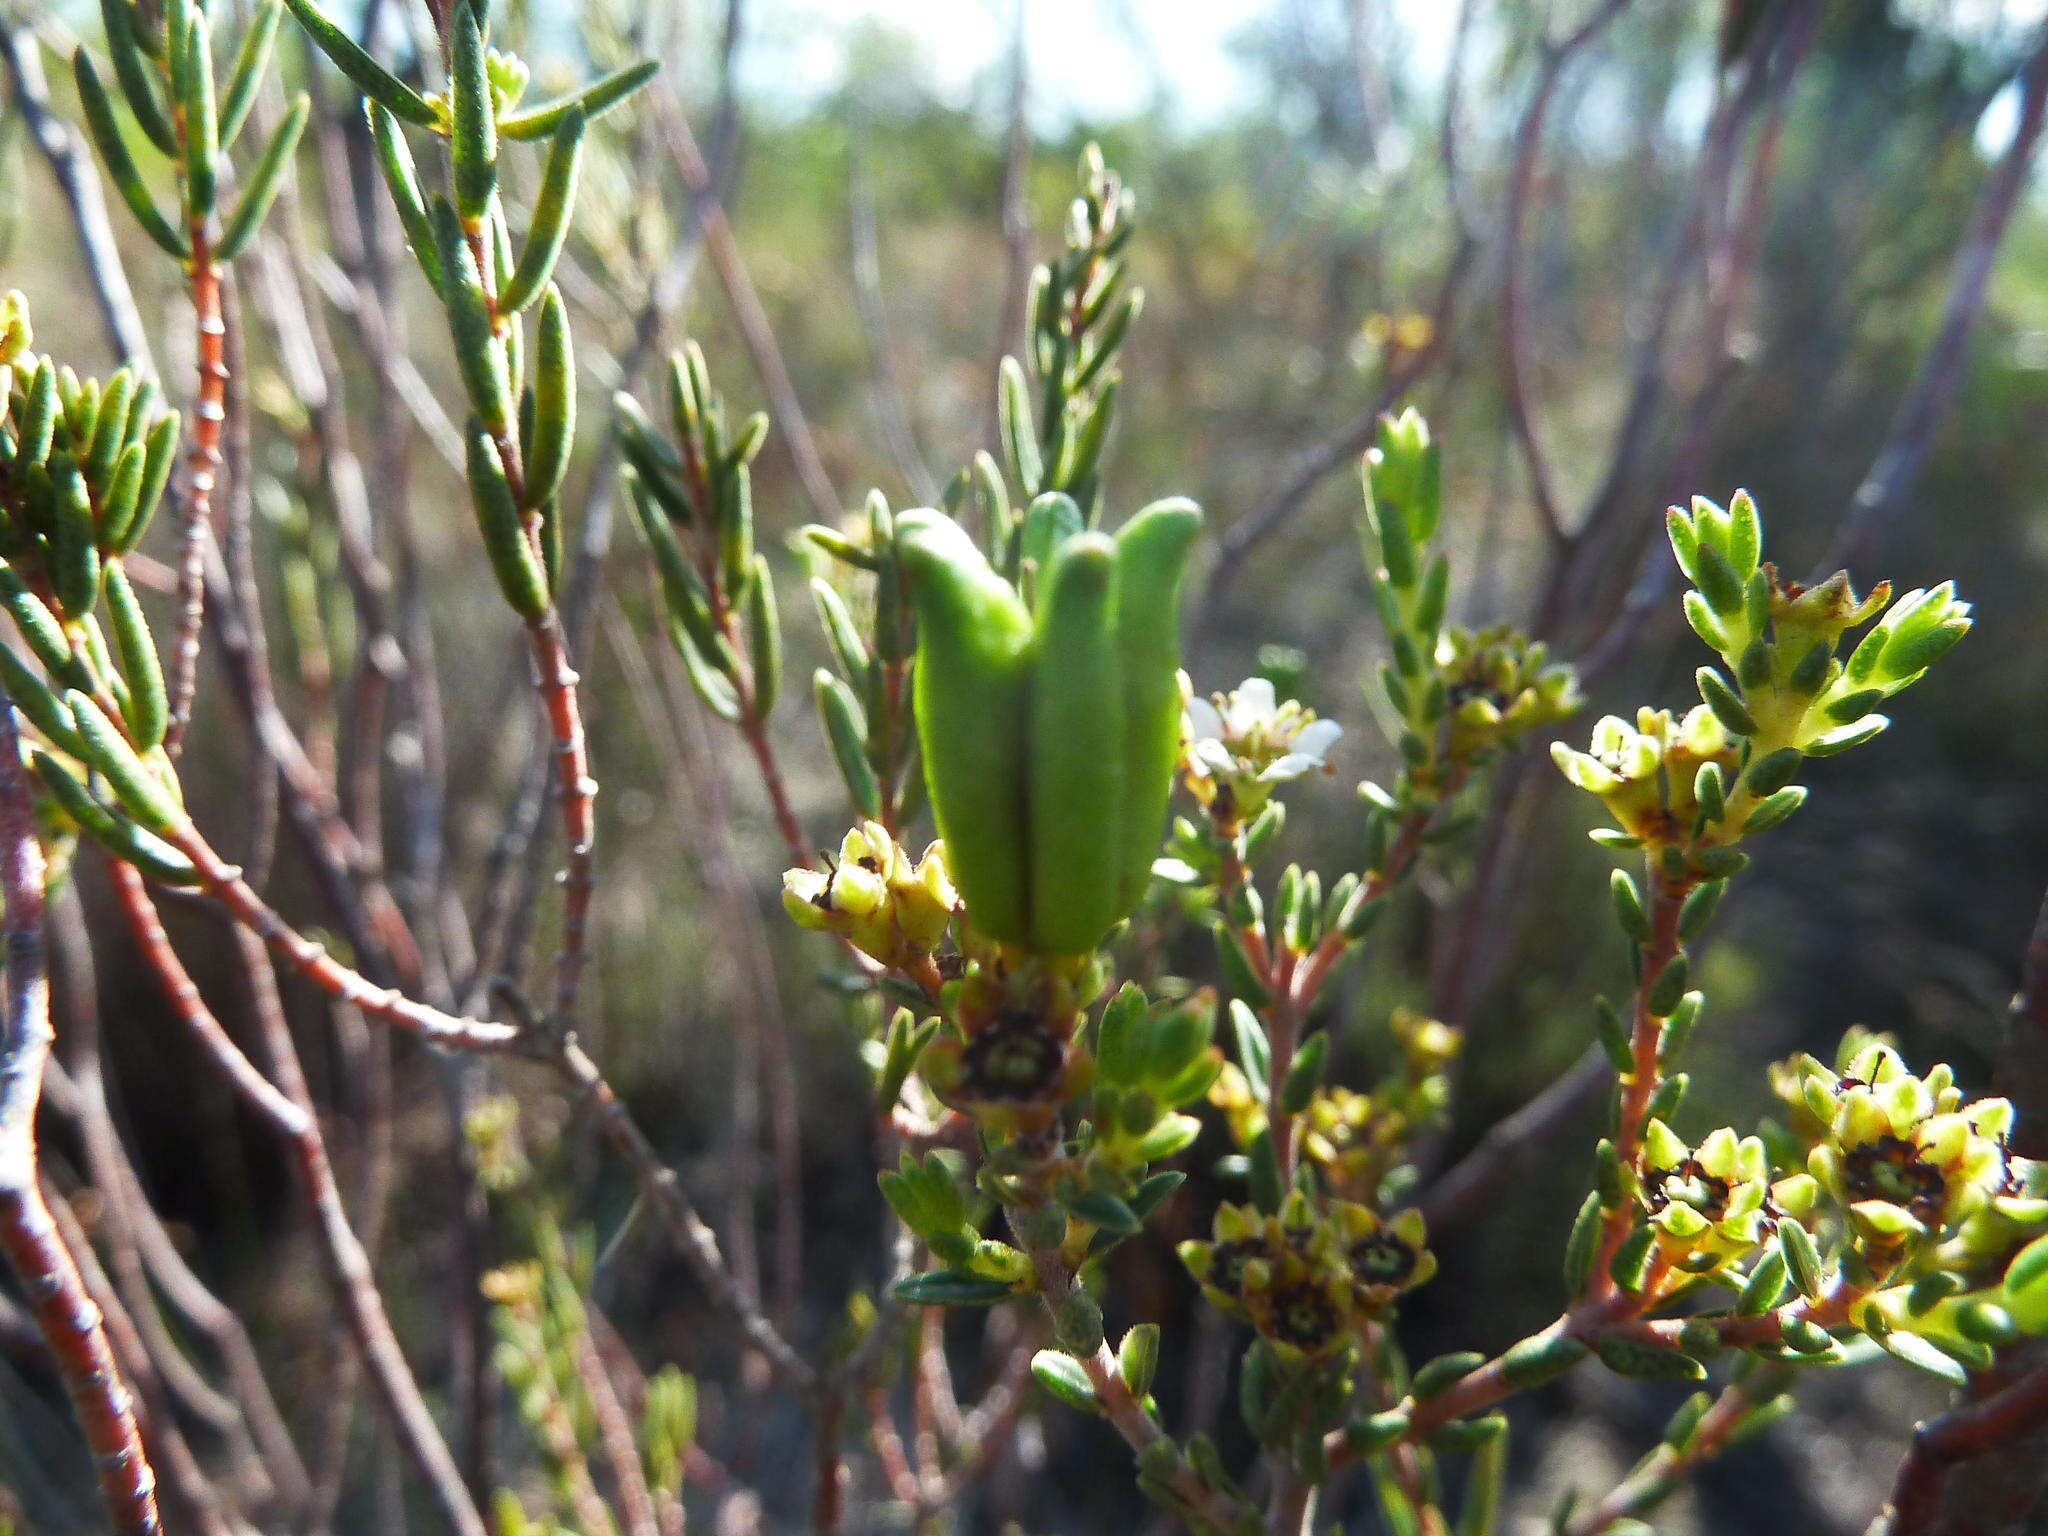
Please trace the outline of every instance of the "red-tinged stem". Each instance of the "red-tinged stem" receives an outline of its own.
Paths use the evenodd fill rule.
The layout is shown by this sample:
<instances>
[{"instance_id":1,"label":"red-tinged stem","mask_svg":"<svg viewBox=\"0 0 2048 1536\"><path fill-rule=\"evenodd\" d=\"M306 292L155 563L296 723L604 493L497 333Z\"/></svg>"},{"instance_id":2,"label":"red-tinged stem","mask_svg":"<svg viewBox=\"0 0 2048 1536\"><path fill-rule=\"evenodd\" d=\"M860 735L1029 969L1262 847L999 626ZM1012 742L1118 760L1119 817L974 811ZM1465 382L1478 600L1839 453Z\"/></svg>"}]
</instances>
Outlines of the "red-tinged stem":
<instances>
[{"instance_id":1,"label":"red-tinged stem","mask_svg":"<svg viewBox=\"0 0 2048 1536\"><path fill-rule=\"evenodd\" d=\"M739 728L757 765L779 834L794 865L803 868L810 868L814 861L800 824L793 810L777 757L763 721L757 718L750 695L742 704L743 712Z\"/></svg>"},{"instance_id":2,"label":"red-tinged stem","mask_svg":"<svg viewBox=\"0 0 2048 1536\"><path fill-rule=\"evenodd\" d=\"M593 868L596 781L592 778L577 689L578 675L571 664L558 612L552 605L542 617L526 626L537 692L546 716L553 747L564 840L562 943L556 961L555 1029L566 1030L573 1026L578 988L587 957L588 914L595 882Z\"/></svg>"},{"instance_id":3,"label":"red-tinged stem","mask_svg":"<svg viewBox=\"0 0 2048 1536\"><path fill-rule=\"evenodd\" d=\"M1142 1458L1155 1446L1169 1440L1165 1430L1128 1386L1107 1343L1101 1343L1089 1354L1073 1356L1084 1372L1102 1412L1133 1451ZM1224 1532L1241 1528L1250 1512L1240 1499L1223 1490L1208 1487L1184 1457L1176 1452L1170 1463L1158 1472L1158 1479L1204 1523ZM1036 1286L1048 1315L1056 1319L1060 1308L1078 1289L1073 1273L1056 1250L1029 1248ZM1021 1240L1021 1220L1012 1221Z\"/></svg>"},{"instance_id":4,"label":"red-tinged stem","mask_svg":"<svg viewBox=\"0 0 2048 1536\"><path fill-rule=\"evenodd\" d=\"M241 924L257 934L301 976L336 999L443 1047L476 1050L509 1050L522 1044L522 1031L512 1025L457 1016L415 1001L395 989L377 986L355 970L336 961L323 946L298 933L248 885L237 868L226 863L187 819L167 836L197 867L207 890Z\"/></svg>"},{"instance_id":5,"label":"red-tinged stem","mask_svg":"<svg viewBox=\"0 0 2048 1536\"><path fill-rule=\"evenodd\" d=\"M205 220L192 220L189 229L192 252L189 270L189 291L195 314L197 371L186 488L180 508L178 578L181 618L170 656L167 684L171 709L163 746L174 761L179 754L192 709L205 611L206 545L212 534L212 503L223 459L221 444L229 373L226 362L226 329L222 306L221 269L213 258Z\"/></svg>"},{"instance_id":6,"label":"red-tinged stem","mask_svg":"<svg viewBox=\"0 0 2048 1536\"><path fill-rule=\"evenodd\" d=\"M1716 1454L1754 1405L1738 1383L1726 1386L1699 1420L1681 1450L1661 1444L1644 1464L1610 1491L1599 1503L1571 1520L1565 1536L1602 1536L1614 1526L1653 1504L1673 1483Z\"/></svg>"},{"instance_id":7,"label":"red-tinged stem","mask_svg":"<svg viewBox=\"0 0 2048 1536\"><path fill-rule=\"evenodd\" d=\"M157 1536L162 1530L155 1497L155 1477L142 1442L130 1392L116 1359L102 1318L45 1202L40 1185L36 1114L54 1035L49 1016L49 979L42 933L45 869L11 712L0 700L0 899L5 911L5 1041L0 1053L0 1246L14 1269L71 1399L93 1456L112 1531L124 1536Z\"/></svg>"},{"instance_id":8,"label":"red-tinged stem","mask_svg":"<svg viewBox=\"0 0 2048 1536\"><path fill-rule=\"evenodd\" d=\"M1639 1159L1641 1138L1648 1116L1648 1108L1660 1081L1659 1058L1665 1020L1651 1012L1647 1003L1663 972L1681 952L1678 924L1685 899L1693 887L1689 880L1670 881L1651 871L1650 937L1640 945L1641 963L1631 1031L1631 1069L1623 1081L1613 1143L1622 1167L1634 1169ZM1590 1294L1596 1298L1613 1293L1615 1284L1609 1271L1611 1260L1627 1238L1637 1216L1632 1201L1624 1201L1606 1213L1602 1235L1590 1276Z\"/></svg>"},{"instance_id":9,"label":"red-tinged stem","mask_svg":"<svg viewBox=\"0 0 2048 1536\"><path fill-rule=\"evenodd\" d=\"M1955 1467L1989 1451L2015 1436L2035 1432L2048 1420L2048 1368L2040 1368L1973 1402L1966 1402L1918 1426L1910 1449L1899 1470L1889 1502L1891 1518L1885 1536L1917 1536L1935 1529L1941 1515L1949 1475Z\"/></svg>"},{"instance_id":10,"label":"red-tinged stem","mask_svg":"<svg viewBox=\"0 0 2048 1536\"><path fill-rule=\"evenodd\" d=\"M290 1141L299 1180L316 1218L321 1251L341 1311L398 1438L435 1495L450 1526L462 1536L485 1536L486 1529L403 1355L376 1284L371 1261L350 1224L262 945L248 928L235 932L266 1043L283 1086L274 1085L231 1039L207 1005L170 944L142 880L131 866L109 859L116 892L131 931L164 992L182 1020L226 1074L240 1095Z\"/></svg>"}]
</instances>

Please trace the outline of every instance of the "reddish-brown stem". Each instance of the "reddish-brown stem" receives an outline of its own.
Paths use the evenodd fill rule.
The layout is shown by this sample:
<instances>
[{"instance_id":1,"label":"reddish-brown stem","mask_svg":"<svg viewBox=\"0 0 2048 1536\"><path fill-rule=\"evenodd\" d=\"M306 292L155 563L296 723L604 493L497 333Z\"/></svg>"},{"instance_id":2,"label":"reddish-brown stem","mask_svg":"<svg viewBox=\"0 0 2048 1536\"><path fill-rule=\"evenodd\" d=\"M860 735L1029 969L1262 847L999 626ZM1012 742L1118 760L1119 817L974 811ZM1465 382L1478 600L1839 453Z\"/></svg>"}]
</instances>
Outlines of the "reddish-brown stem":
<instances>
[{"instance_id":1,"label":"reddish-brown stem","mask_svg":"<svg viewBox=\"0 0 2048 1536\"><path fill-rule=\"evenodd\" d=\"M368 1255L351 1227L262 944L250 928L236 927L235 938L257 1017L282 1087L273 1084L227 1035L169 943L143 883L131 866L109 859L116 890L133 936L175 1010L243 1098L290 1141L300 1184L315 1215L320 1247L340 1309L398 1438L428 1484L451 1527L463 1536L485 1536L485 1527L415 1381L387 1316Z\"/></svg>"},{"instance_id":2,"label":"reddish-brown stem","mask_svg":"<svg viewBox=\"0 0 2048 1536\"><path fill-rule=\"evenodd\" d=\"M212 503L223 458L221 446L228 377L220 268L213 258L205 219L190 221L189 292L195 315L198 382L192 409L191 443L185 492L180 506L178 580L181 619L171 651L167 682L171 710L163 746L174 760L180 751L193 704L206 600L206 547L212 535Z\"/></svg>"},{"instance_id":3,"label":"reddish-brown stem","mask_svg":"<svg viewBox=\"0 0 2048 1536\"><path fill-rule=\"evenodd\" d=\"M1166 1432L1128 1386L1107 1343L1098 1343L1092 1352L1072 1356L1085 1373L1102 1412L1133 1451L1141 1458L1163 1442L1170 1444ZM1251 1513L1238 1498L1222 1490L1209 1488L1177 1450L1170 1462L1152 1475L1204 1522L1220 1530L1237 1530ZM1078 1290L1074 1275L1057 1250L1028 1248L1038 1292L1048 1315L1056 1319L1060 1308ZM1016 1212L1012 1224L1021 1240L1024 1233Z\"/></svg>"},{"instance_id":4,"label":"reddish-brown stem","mask_svg":"<svg viewBox=\"0 0 2048 1536\"><path fill-rule=\"evenodd\" d=\"M546 716L554 753L556 783L564 832L562 943L556 959L555 1013L551 1022L558 1031L572 1028L580 978L586 961L588 915L594 885L593 856L595 829L594 802L597 786L589 771L589 757L577 690L578 675L571 665L558 611L552 605L542 617L527 626L536 689Z\"/></svg>"},{"instance_id":5,"label":"reddish-brown stem","mask_svg":"<svg viewBox=\"0 0 2048 1536\"><path fill-rule=\"evenodd\" d=\"M1599 1503L1575 1516L1566 1528L1566 1536L1601 1536L1621 1521L1649 1508L1667 1492L1673 1483L1716 1454L1754 1405L1738 1383L1725 1387L1693 1428L1682 1449L1660 1444L1647 1461L1616 1486Z\"/></svg>"},{"instance_id":6,"label":"reddish-brown stem","mask_svg":"<svg viewBox=\"0 0 2048 1536\"><path fill-rule=\"evenodd\" d=\"M1899 1470L1890 1499L1891 1518L1885 1536L1917 1536L1934 1529L1940 1517L1949 1474L1957 1466L1990 1451L2015 1436L2039 1430L2048 1419L2048 1366L2031 1372L1978 1400L1964 1403L1918 1426L1910 1449Z\"/></svg>"},{"instance_id":7,"label":"reddish-brown stem","mask_svg":"<svg viewBox=\"0 0 2048 1536\"><path fill-rule=\"evenodd\" d=\"M743 703L739 729L757 766L778 832L794 865L805 868L811 867L813 858L800 824L793 810L777 757L763 721L758 718L750 695Z\"/></svg>"},{"instance_id":8,"label":"reddish-brown stem","mask_svg":"<svg viewBox=\"0 0 2048 1536\"><path fill-rule=\"evenodd\" d=\"M1665 1019L1651 1012L1648 1000L1665 970L1680 953L1679 920L1686 897L1694 886L1690 879L1669 880L1651 869L1650 935L1640 946L1640 974L1635 994L1630 1046L1632 1067L1622 1081L1613 1145L1623 1168L1635 1169L1650 1103L1660 1082L1659 1059ZM1609 1271L1610 1263L1634 1224L1636 1213L1632 1202L1623 1201L1607 1212L1590 1277L1590 1295L1596 1298L1614 1293L1614 1283Z\"/></svg>"},{"instance_id":9,"label":"reddish-brown stem","mask_svg":"<svg viewBox=\"0 0 2048 1536\"><path fill-rule=\"evenodd\" d=\"M247 884L239 870L223 861L188 819L167 835L196 866L207 889L237 921L263 939L305 979L338 1000L444 1047L501 1051L519 1045L523 1032L511 1025L456 1016L415 1001L396 989L375 986L357 971L336 961L323 946L298 933Z\"/></svg>"},{"instance_id":10,"label":"reddish-brown stem","mask_svg":"<svg viewBox=\"0 0 2048 1536\"><path fill-rule=\"evenodd\" d=\"M36 1121L45 1069L54 1037L49 1015L49 978L42 932L45 868L11 712L0 698L0 902L5 914L5 1040L0 1052L0 1245L19 1278L31 1310L65 1385L93 1456L111 1527L124 1536L156 1536L161 1531L153 1474L139 1431L134 1405L99 1311L53 1220L41 1189Z\"/></svg>"}]
</instances>

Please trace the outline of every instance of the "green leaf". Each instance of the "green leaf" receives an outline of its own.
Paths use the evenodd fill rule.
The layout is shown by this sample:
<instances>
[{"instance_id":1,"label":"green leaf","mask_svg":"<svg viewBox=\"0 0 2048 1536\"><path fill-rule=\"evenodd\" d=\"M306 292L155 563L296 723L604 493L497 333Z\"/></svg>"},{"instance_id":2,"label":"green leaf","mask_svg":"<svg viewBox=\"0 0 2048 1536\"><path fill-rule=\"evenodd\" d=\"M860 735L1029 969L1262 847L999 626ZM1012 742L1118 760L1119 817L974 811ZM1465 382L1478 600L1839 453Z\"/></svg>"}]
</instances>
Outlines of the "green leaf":
<instances>
[{"instance_id":1,"label":"green leaf","mask_svg":"<svg viewBox=\"0 0 2048 1536\"><path fill-rule=\"evenodd\" d=\"M184 164L186 180L186 204L188 217L197 223L211 214L215 206L218 185L219 127L208 18L204 11L194 11L188 20L182 70L174 78L182 98Z\"/></svg>"},{"instance_id":2,"label":"green leaf","mask_svg":"<svg viewBox=\"0 0 2048 1536\"><path fill-rule=\"evenodd\" d=\"M92 699L75 689L64 694L88 764L104 775L124 810L150 831L168 835L184 820L175 795L144 763Z\"/></svg>"},{"instance_id":3,"label":"green leaf","mask_svg":"<svg viewBox=\"0 0 2048 1536\"><path fill-rule=\"evenodd\" d=\"M1713 667L1700 667L1696 673L1696 680L1703 699L1729 732L1738 736L1751 737L1757 733L1756 722L1735 692Z\"/></svg>"},{"instance_id":4,"label":"green leaf","mask_svg":"<svg viewBox=\"0 0 2048 1536\"><path fill-rule=\"evenodd\" d=\"M364 94L397 116L422 127L436 127L439 121L433 106L375 60L310 0L286 0L298 20L322 51Z\"/></svg>"},{"instance_id":5,"label":"green leaf","mask_svg":"<svg viewBox=\"0 0 2048 1536\"><path fill-rule=\"evenodd\" d=\"M640 90L658 73L660 66L656 60L646 59L621 68L598 79L577 92L525 111L502 118L497 125L501 137L518 140L535 139L551 135L571 110L579 110L592 121Z\"/></svg>"},{"instance_id":6,"label":"green leaf","mask_svg":"<svg viewBox=\"0 0 2048 1536\"><path fill-rule=\"evenodd\" d=\"M439 292L443 279L434 229L418 180L414 158L392 111L373 100L365 102L365 111L383 175L411 250L430 284Z\"/></svg>"},{"instance_id":7,"label":"green leaf","mask_svg":"<svg viewBox=\"0 0 2048 1536\"><path fill-rule=\"evenodd\" d=\"M100 0L100 9L117 83L144 133L156 149L169 158L180 153L175 129L160 97L155 71L148 61L141 30L141 19L134 0Z\"/></svg>"},{"instance_id":8,"label":"green leaf","mask_svg":"<svg viewBox=\"0 0 2048 1536\"><path fill-rule=\"evenodd\" d=\"M1044 471L1029 396L1029 387L1020 364L1013 357L1002 359L999 383L999 421L1005 453L1027 497L1035 498L1043 487Z\"/></svg>"},{"instance_id":9,"label":"green leaf","mask_svg":"<svg viewBox=\"0 0 2048 1536\"><path fill-rule=\"evenodd\" d=\"M1780 1221L1778 1228L1779 1247L1784 1257L1787 1271L1799 1292L1810 1301L1817 1301L1824 1291L1824 1276L1821 1258L1811 1236L1799 1222L1788 1218Z\"/></svg>"},{"instance_id":10,"label":"green leaf","mask_svg":"<svg viewBox=\"0 0 2048 1536\"><path fill-rule=\"evenodd\" d=\"M1475 1351L1460 1351L1439 1356L1425 1364L1415 1372L1409 1392L1416 1402L1423 1402L1440 1395L1457 1381L1468 1375L1485 1363L1486 1357Z\"/></svg>"},{"instance_id":11,"label":"green leaf","mask_svg":"<svg viewBox=\"0 0 2048 1536\"><path fill-rule=\"evenodd\" d=\"M537 333L534 367L532 431L526 437L526 491L529 502L544 502L558 495L568 469L575 438L577 381L571 333L565 306L557 289L550 285L542 304Z\"/></svg>"},{"instance_id":12,"label":"green leaf","mask_svg":"<svg viewBox=\"0 0 2048 1536\"><path fill-rule=\"evenodd\" d=\"M1160 1326L1155 1323L1142 1323L1132 1327L1120 1343L1117 1354L1120 1375L1133 1395L1141 1401L1150 1393L1156 1373L1160 1351Z\"/></svg>"},{"instance_id":13,"label":"green leaf","mask_svg":"<svg viewBox=\"0 0 2048 1536\"><path fill-rule=\"evenodd\" d=\"M814 697L836 764L857 814L864 819L878 819L882 811L882 799L879 784L866 749L866 727L858 701L846 684L828 670L820 667L814 674Z\"/></svg>"},{"instance_id":14,"label":"green leaf","mask_svg":"<svg viewBox=\"0 0 2048 1536\"><path fill-rule=\"evenodd\" d=\"M1142 1229L1143 1222L1123 1199L1103 1191L1083 1191L1064 1198L1061 1203L1073 1215L1102 1229L1124 1236L1133 1235Z\"/></svg>"},{"instance_id":15,"label":"green leaf","mask_svg":"<svg viewBox=\"0 0 2048 1536\"><path fill-rule=\"evenodd\" d=\"M541 619L550 605L546 576L508 482L497 448L490 436L473 424L467 439L467 470L474 511L489 561L506 600L520 617L532 623Z\"/></svg>"},{"instance_id":16,"label":"green leaf","mask_svg":"<svg viewBox=\"0 0 2048 1536\"><path fill-rule=\"evenodd\" d=\"M116 561L106 567L105 586L112 643L128 691L122 707L132 740L144 751L158 745L164 738L169 714L166 687L153 639L133 588L122 566Z\"/></svg>"},{"instance_id":17,"label":"green leaf","mask_svg":"<svg viewBox=\"0 0 2048 1536\"><path fill-rule=\"evenodd\" d=\"M188 244L155 205L128 150L113 113L112 104L89 56L82 48L73 56L74 75L87 128L110 181L146 234L164 250L182 262L190 257Z\"/></svg>"},{"instance_id":18,"label":"green leaf","mask_svg":"<svg viewBox=\"0 0 2048 1536\"><path fill-rule=\"evenodd\" d=\"M1605 1337L1596 1342L1595 1349L1602 1362L1617 1374L1638 1379L1697 1381L1705 1378L1705 1368L1699 1361L1679 1350L1631 1339Z\"/></svg>"},{"instance_id":19,"label":"green leaf","mask_svg":"<svg viewBox=\"0 0 2048 1536\"><path fill-rule=\"evenodd\" d=\"M219 119L219 142L223 149L232 146L244 125L255 100L270 57L283 13L283 0L263 0L244 33L231 72L227 89L222 95ZM125 0L110 0L117 5Z\"/></svg>"},{"instance_id":20,"label":"green leaf","mask_svg":"<svg viewBox=\"0 0 2048 1536\"><path fill-rule=\"evenodd\" d=\"M1501 1358L1502 1377L1517 1390L1533 1388L1568 1372L1588 1355L1589 1349L1583 1342L1564 1334L1543 1333L1524 1338L1505 1352Z\"/></svg>"},{"instance_id":21,"label":"green leaf","mask_svg":"<svg viewBox=\"0 0 2048 1536\"><path fill-rule=\"evenodd\" d=\"M215 253L219 261L230 262L243 252L274 202L310 113L310 98L300 92L270 136L224 228Z\"/></svg>"},{"instance_id":22,"label":"green leaf","mask_svg":"<svg viewBox=\"0 0 2048 1536\"><path fill-rule=\"evenodd\" d=\"M55 759L40 751L30 750L30 765L65 815L87 835L113 855L131 864L150 878L170 885L187 886L202 883L198 870L180 850L127 821L97 800L88 788Z\"/></svg>"},{"instance_id":23,"label":"green leaf","mask_svg":"<svg viewBox=\"0 0 2048 1536\"><path fill-rule=\"evenodd\" d=\"M1032 1359L1031 1368L1034 1379L1047 1393L1068 1406L1084 1412L1098 1413L1103 1410L1086 1372L1078 1361L1060 1351L1040 1350Z\"/></svg>"},{"instance_id":24,"label":"green leaf","mask_svg":"<svg viewBox=\"0 0 2048 1536\"><path fill-rule=\"evenodd\" d=\"M455 0L450 26L449 84L451 185L457 210L466 229L473 229L484 219L497 188L497 131L486 57L485 20L478 0Z\"/></svg>"},{"instance_id":25,"label":"green leaf","mask_svg":"<svg viewBox=\"0 0 2048 1536\"><path fill-rule=\"evenodd\" d=\"M1015 1293L1015 1288L1008 1282L964 1271L938 1270L910 1276L896 1283L891 1292L897 1299L915 1305L976 1306L992 1305Z\"/></svg>"},{"instance_id":26,"label":"green leaf","mask_svg":"<svg viewBox=\"0 0 2048 1536\"><path fill-rule=\"evenodd\" d=\"M1589 1193L1583 1203L1570 1231L1564 1256L1564 1276L1568 1294L1577 1296L1583 1293L1590 1279L1602 1225L1602 1209L1598 1193Z\"/></svg>"},{"instance_id":27,"label":"green leaf","mask_svg":"<svg viewBox=\"0 0 2048 1536\"><path fill-rule=\"evenodd\" d=\"M574 208L582 142L588 117L580 107L568 112L555 132L524 245L515 268L499 294L500 309L505 312L517 312L532 302L548 283L567 237Z\"/></svg>"},{"instance_id":28,"label":"green leaf","mask_svg":"<svg viewBox=\"0 0 2048 1536\"><path fill-rule=\"evenodd\" d=\"M779 694L782 666L782 640L772 578L765 557L756 555L746 595L745 612L748 654L751 669L753 718L764 722L772 712Z\"/></svg>"}]
</instances>

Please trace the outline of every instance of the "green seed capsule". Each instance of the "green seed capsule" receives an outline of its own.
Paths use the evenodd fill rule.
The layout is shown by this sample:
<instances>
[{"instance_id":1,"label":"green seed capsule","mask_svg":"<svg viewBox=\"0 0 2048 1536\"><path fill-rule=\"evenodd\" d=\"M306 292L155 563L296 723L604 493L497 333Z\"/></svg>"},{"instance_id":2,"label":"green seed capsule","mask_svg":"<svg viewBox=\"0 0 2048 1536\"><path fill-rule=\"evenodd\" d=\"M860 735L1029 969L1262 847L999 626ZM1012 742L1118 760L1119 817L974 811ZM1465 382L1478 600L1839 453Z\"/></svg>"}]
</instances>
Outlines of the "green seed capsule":
<instances>
[{"instance_id":1,"label":"green seed capsule","mask_svg":"<svg viewBox=\"0 0 2048 1536\"><path fill-rule=\"evenodd\" d=\"M915 702L920 744L941 835L947 843L949 867L975 928L993 939L1022 943L1030 934L1025 818L1027 676L1032 644L1032 620L1015 593L990 567L965 531L943 514L917 509L897 519L898 549L919 623Z\"/></svg>"},{"instance_id":2,"label":"green seed capsule","mask_svg":"<svg viewBox=\"0 0 2048 1536\"><path fill-rule=\"evenodd\" d=\"M1079 954L1091 951L1126 909L1118 897L1125 814L1125 751L1121 670L1116 633L1116 546L1102 534L1080 534L1061 547L1043 581L1030 695L1028 808L1030 929L1032 944L1044 953Z\"/></svg>"},{"instance_id":3,"label":"green seed capsule","mask_svg":"<svg viewBox=\"0 0 2048 1536\"><path fill-rule=\"evenodd\" d=\"M1119 839L1117 895L1120 911L1129 911L1144 894L1158 850L1180 749L1180 723L1178 607L1182 576L1201 523L1201 513L1191 502L1171 500L1158 502L1136 514L1117 534L1116 619L1122 690L1120 709L1124 727L1125 816Z\"/></svg>"}]
</instances>

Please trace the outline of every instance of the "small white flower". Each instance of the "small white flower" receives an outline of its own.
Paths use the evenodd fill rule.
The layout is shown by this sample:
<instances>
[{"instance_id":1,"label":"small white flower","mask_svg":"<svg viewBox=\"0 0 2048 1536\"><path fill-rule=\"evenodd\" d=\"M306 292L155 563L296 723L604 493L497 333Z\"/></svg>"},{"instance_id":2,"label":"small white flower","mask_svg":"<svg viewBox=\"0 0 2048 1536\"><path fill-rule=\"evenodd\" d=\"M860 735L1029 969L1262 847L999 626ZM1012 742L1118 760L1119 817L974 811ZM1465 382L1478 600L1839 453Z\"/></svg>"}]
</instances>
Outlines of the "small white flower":
<instances>
[{"instance_id":1,"label":"small white flower","mask_svg":"<svg viewBox=\"0 0 2048 1536\"><path fill-rule=\"evenodd\" d=\"M1230 813L1239 818L1255 813L1270 795L1271 787L1325 767L1330 750L1343 733L1339 723L1319 718L1295 700L1280 701L1269 679L1253 677L1228 694L1188 699L1185 711L1186 765L1191 788L1204 805L1213 805L1220 790L1228 788Z\"/></svg>"}]
</instances>

